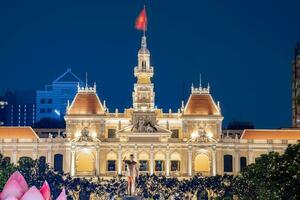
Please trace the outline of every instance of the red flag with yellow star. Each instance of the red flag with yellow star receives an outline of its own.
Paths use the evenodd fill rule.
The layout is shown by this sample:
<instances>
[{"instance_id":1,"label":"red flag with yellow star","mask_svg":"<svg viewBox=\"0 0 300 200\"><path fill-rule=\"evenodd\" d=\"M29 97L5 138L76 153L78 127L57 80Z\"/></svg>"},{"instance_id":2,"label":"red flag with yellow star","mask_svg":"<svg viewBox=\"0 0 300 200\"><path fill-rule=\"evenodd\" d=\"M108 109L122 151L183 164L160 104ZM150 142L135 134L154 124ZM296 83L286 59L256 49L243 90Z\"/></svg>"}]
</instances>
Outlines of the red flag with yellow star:
<instances>
[{"instance_id":1,"label":"red flag with yellow star","mask_svg":"<svg viewBox=\"0 0 300 200\"><path fill-rule=\"evenodd\" d=\"M140 13L136 20L135 24L135 28L138 30L146 31L147 29L147 18L145 6L142 11Z\"/></svg>"}]
</instances>

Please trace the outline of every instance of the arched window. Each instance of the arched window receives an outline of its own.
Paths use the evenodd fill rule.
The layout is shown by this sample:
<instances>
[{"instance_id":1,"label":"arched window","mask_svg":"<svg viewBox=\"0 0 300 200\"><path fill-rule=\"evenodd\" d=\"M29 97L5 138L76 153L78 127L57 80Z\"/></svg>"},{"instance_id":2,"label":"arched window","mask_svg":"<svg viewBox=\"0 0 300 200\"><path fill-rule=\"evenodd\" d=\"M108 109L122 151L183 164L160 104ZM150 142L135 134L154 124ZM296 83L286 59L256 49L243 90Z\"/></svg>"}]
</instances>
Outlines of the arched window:
<instances>
[{"instance_id":1,"label":"arched window","mask_svg":"<svg viewBox=\"0 0 300 200\"><path fill-rule=\"evenodd\" d=\"M246 157L240 157L240 171L241 171L245 168L247 164L247 160Z\"/></svg>"},{"instance_id":2,"label":"arched window","mask_svg":"<svg viewBox=\"0 0 300 200\"><path fill-rule=\"evenodd\" d=\"M62 172L63 170L63 155L61 154L55 154L54 157L54 171Z\"/></svg>"},{"instance_id":3,"label":"arched window","mask_svg":"<svg viewBox=\"0 0 300 200\"><path fill-rule=\"evenodd\" d=\"M173 152L171 155L171 164L170 162L171 166L171 170L172 172L176 171L180 171L180 165L181 157L179 153L177 152Z\"/></svg>"},{"instance_id":4,"label":"arched window","mask_svg":"<svg viewBox=\"0 0 300 200\"><path fill-rule=\"evenodd\" d=\"M150 157L148 153L146 152L141 152L141 154L140 152L138 156L139 164L139 170L144 172L149 171L149 163Z\"/></svg>"},{"instance_id":5,"label":"arched window","mask_svg":"<svg viewBox=\"0 0 300 200\"><path fill-rule=\"evenodd\" d=\"M232 172L233 170L232 159L233 161L232 156L233 155L224 155L224 172Z\"/></svg>"}]
</instances>

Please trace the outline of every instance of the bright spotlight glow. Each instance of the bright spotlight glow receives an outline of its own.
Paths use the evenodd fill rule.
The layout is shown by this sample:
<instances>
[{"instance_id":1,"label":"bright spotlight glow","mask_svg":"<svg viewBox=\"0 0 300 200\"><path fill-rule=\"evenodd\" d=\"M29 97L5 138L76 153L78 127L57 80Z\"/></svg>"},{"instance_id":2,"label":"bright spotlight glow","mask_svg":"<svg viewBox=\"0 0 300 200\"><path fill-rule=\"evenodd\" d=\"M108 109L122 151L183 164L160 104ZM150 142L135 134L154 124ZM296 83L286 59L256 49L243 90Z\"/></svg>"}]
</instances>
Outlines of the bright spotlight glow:
<instances>
[{"instance_id":1,"label":"bright spotlight glow","mask_svg":"<svg viewBox=\"0 0 300 200\"><path fill-rule=\"evenodd\" d=\"M198 131L194 131L191 135L191 138L194 139L195 139L199 136Z\"/></svg>"},{"instance_id":2,"label":"bright spotlight glow","mask_svg":"<svg viewBox=\"0 0 300 200\"><path fill-rule=\"evenodd\" d=\"M212 138L213 136L214 135L210 132L207 132L206 135L208 138Z\"/></svg>"},{"instance_id":3,"label":"bright spotlight glow","mask_svg":"<svg viewBox=\"0 0 300 200\"><path fill-rule=\"evenodd\" d=\"M85 153L90 153L90 149L87 148L83 148L82 152Z\"/></svg>"},{"instance_id":4,"label":"bright spotlight glow","mask_svg":"<svg viewBox=\"0 0 300 200\"><path fill-rule=\"evenodd\" d=\"M81 133L77 131L77 133L76 131L74 135L75 137L76 138L77 138L81 136Z\"/></svg>"},{"instance_id":5,"label":"bright spotlight glow","mask_svg":"<svg viewBox=\"0 0 300 200\"><path fill-rule=\"evenodd\" d=\"M56 109L54 111L59 117L61 115L59 111Z\"/></svg>"},{"instance_id":6,"label":"bright spotlight glow","mask_svg":"<svg viewBox=\"0 0 300 200\"><path fill-rule=\"evenodd\" d=\"M96 132L92 132L91 135L91 136L95 138L96 136Z\"/></svg>"}]
</instances>

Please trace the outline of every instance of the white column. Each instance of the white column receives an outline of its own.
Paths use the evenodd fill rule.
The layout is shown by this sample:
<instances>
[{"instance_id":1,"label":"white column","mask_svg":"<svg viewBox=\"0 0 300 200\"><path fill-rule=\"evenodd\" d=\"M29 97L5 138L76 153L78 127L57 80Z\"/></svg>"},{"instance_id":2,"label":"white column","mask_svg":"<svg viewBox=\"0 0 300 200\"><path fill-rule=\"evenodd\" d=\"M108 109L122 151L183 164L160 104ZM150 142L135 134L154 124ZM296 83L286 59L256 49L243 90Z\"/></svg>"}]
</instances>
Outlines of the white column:
<instances>
[{"instance_id":1,"label":"white column","mask_svg":"<svg viewBox=\"0 0 300 200\"><path fill-rule=\"evenodd\" d=\"M251 150L250 148L248 151L248 161L249 159L248 165L254 163L253 152L252 148Z\"/></svg>"},{"instance_id":2,"label":"white column","mask_svg":"<svg viewBox=\"0 0 300 200\"><path fill-rule=\"evenodd\" d=\"M122 147L123 146L119 145L118 152L118 174L121 175L122 173Z\"/></svg>"},{"instance_id":3,"label":"white column","mask_svg":"<svg viewBox=\"0 0 300 200\"><path fill-rule=\"evenodd\" d=\"M17 164L17 148L15 147L13 147L12 156L12 163Z\"/></svg>"},{"instance_id":4,"label":"white column","mask_svg":"<svg viewBox=\"0 0 300 200\"><path fill-rule=\"evenodd\" d=\"M134 160L138 163L139 163L138 156L138 149L137 145L135 145L134 150Z\"/></svg>"},{"instance_id":5,"label":"white column","mask_svg":"<svg viewBox=\"0 0 300 200\"><path fill-rule=\"evenodd\" d=\"M166 155L166 176L170 176L170 151L169 146L167 146Z\"/></svg>"},{"instance_id":6,"label":"white column","mask_svg":"<svg viewBox=\"0 0 300 200\"><path fill-rule=\"evenodd\" d=\"M76 174L76 165L75 167L76 163L75 164L76 160L76 154L75 149L71 149L71 157L70 155L71 161L70 160L71 165L70 174L71 176L75 176Z\"/></svg>"},{"instance_id":7,"label":"white column","mask_svg":"<svg viewBox=\"0 0 300 200\"><path fill-rule=\"evenodd\" d=\"M37 149L35 147L32 152L32 158L33 160L37 159L38 155L37 154Z\"/></svg>"},{"instance_id":8,"label":"white column","mask_svg":"<svg viewBox=\"0 0 300 200\"><path fill-rule=\"evenodd\" d=\"M52 166L52 150L50 146L47 152L47 162L51 168Z\"/></svg>"},{"instance_id":9,"label":"white column","mask_svg":"<svg viewBox=\"0 0 300 200\"><path fill-rule=\"evenodd\" d=\"M100 174L100 161L99 156L100 152L99 154L100 149L98 145L96 148L96 157L95 161L96 161L95 165L96 171L96 176L99 176Z\"/></svg>"},{"instance_id":10,"label":"white column","mask_svg":"<svg viewBox=\"0 0 300 200\"><path fill-rule=\"evenodd\" d=\"M216 174L216 147L214 144L212 147L212 175L215 176Z\"/></svg>"},{"instance_id":11,"label":"white column","mask_svg":"<svg viewBox=\"0 0 300 200\"><path fill-rule=\"evenodd\" d=\"M151 144L151 145L150 149L151 147L150 152L150 167L149 165L150 169L150 175L153 175L154 173L154 153L153 144Z\"/></svg>"},{"instance_id":12,"label":"white column","mask_svg":"<svg viewBox=\"0 0 300 200\"><path fill-rule=\"evenodd\" d=\"M237 149L235 149L235 154L234 158L235 162L235 166L234 173L235 175L239 173L240 169L240 164L239 160L240 162L239 150Z\"/></svg>"},{"instance_id":13,"label":"white column","mask_svg":"<svg viewBox=\"0 0 300 200\"><path fill-rule=\"evenodd\" d=\"M189 146L188 149L188 176L192 176L192 146Z\"/></svg>"}]
</instances>

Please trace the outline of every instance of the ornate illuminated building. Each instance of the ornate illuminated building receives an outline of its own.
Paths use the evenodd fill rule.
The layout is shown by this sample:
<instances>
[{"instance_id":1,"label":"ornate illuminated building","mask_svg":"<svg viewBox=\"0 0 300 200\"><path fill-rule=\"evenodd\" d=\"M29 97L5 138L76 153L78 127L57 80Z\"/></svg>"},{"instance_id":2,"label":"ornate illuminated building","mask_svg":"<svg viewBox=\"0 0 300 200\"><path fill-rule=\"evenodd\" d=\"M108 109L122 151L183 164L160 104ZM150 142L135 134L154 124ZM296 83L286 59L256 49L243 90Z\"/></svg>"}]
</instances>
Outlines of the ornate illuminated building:
<instances>
[{"instance_id":1,"label":"ornate illuminated building","mask_svg":"<svg viewBox=\"0 0 300 200\"><path fill-rule=\"evenodd\" d=\"M170 111L165 113L162 109L155 107L155 99L154 84L150 81L154 74L154 69L150 61L150 52L147 47L146 37L143 35L138 56L138 63L134 70L134 75L137 79L132 93L133 103L131 108L127 108L122 112L109 112L105 104L96 93L96 84L92 87L78 87L78 91L72 102L68 104L65 117L66 125L66 137L46 138L39 138L31 128L10 128L6 127L0 128L0 151L13 162L25 156L35 158L43 157L56 170L62 170L70 172L72 176L114 176L118 174L124 174L125 169L122 160L128 158L130 154L134 154L134 158L138 161L141 173L162 174L169 176L191 176L197 173L205 175L227 174L237 174L246 165L255 162L255 158L270 151L276 151L282 153L288 144L296 142L300 137L300 130L244 130L241 136L222 135L222 125L223 117L219 103L214 100L210 92L210 87L192 87L188 100L175 112Z\"/></svg>"}]
</instances>

